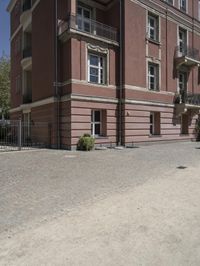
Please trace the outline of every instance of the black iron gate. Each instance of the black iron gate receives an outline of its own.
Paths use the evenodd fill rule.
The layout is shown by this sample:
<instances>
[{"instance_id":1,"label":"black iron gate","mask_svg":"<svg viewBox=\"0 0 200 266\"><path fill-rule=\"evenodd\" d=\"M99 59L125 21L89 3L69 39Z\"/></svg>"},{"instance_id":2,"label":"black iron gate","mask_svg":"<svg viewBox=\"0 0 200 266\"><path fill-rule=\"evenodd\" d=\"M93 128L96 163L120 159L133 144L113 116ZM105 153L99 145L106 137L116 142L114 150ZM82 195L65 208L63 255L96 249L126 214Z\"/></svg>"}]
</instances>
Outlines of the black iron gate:
<instances>
[{"instance_id":1,"label":"black iron gate","mask_svg":"<svg viewBox=\"0 0 200 266\"><path fill-rule=\"evenodd\" d=\"M35 148L50 148L51 146L51 126L49 123L43 122L33 122L27 123L23 122L20 120L10 120L8 121L1 121L0 124L0 152L3 151L11 151L28 149Z\"/></svg>"}]
</instances>

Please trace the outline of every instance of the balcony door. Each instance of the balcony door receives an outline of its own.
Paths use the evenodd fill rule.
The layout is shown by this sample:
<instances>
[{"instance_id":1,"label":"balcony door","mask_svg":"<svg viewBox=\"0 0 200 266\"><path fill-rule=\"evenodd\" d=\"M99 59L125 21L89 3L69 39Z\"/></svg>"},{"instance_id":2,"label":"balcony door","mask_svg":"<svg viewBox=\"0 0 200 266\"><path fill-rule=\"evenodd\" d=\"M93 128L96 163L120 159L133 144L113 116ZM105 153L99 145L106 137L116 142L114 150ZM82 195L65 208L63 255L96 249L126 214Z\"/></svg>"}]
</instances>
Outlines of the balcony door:
<instances>
[{"instance_id":1,"label":"balcony door","mask_svg":"<svg viewBox=\"0 0 200 266\"><path fill-rule=\"evenodd\" d=\"M179 72L179 90L181 97L181 102L184 103L185 103L186 99L187 91L187 74L188 76L187 72Z\"/></svg>"},{"instance_id":2,"label":"balcony door","mask_svg":"<svg viewBox=\"0 0 200 266\"><path fill-rule=\"evenodd\" d=\"M77 26L78 30L90 33L91 31L91 9L89 8L83 7L79 5L77 9Z\"/></svg>"},{"instance_id":3,"label":"balcony door","mask_svg":"<svg viewBox=\"0 0 200 266\"><path fill-rule=\"evenodd\" d=\"M183 29L180 28L179 31L179 51L181 54L185 54L187 47L187 31Z\"/></svg>"}]
</instances>

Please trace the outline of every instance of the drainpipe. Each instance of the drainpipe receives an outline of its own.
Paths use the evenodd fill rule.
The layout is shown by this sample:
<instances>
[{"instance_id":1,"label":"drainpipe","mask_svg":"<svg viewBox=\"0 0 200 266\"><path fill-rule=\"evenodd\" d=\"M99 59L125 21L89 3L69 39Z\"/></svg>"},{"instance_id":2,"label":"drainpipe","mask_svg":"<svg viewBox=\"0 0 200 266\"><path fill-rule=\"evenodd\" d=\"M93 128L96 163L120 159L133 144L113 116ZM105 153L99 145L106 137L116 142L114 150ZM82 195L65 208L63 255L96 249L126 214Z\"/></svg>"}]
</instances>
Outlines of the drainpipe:
<instances>
[{"instance_id":1,"label":"drainpipe","mask_svg":"<svg viewBox=\"0 0 200 266\"><path fill-rule=\"evenodd\" d=\"M55 31L54 44L54 49L55 66L54 64L55 69L54 70L55 74L54 89L54 93L56 100L55 104L56 104L55 110L56 126L57 147L57 149L60 149L60 93L58 83L58 28L57 24L58 20L58 2L59 1L55 0L55 26L54 33Z\"/></svg>"},{"instance_id":2,"label":"drainpipe","mask_svg":"<svg viewBox=\"0 0 200 266\"><path fill-rule=\"evenodd\" d=\"M120 73L119 90L119 103L118 120L118 146L121 146L123 142L122 139L122 109L123 89L123 20L122 22L123 16L123 0L119 0L120 2L120 37L119 43L120 53L120 64L119 69Z\"/></svg>"}]
</instances>

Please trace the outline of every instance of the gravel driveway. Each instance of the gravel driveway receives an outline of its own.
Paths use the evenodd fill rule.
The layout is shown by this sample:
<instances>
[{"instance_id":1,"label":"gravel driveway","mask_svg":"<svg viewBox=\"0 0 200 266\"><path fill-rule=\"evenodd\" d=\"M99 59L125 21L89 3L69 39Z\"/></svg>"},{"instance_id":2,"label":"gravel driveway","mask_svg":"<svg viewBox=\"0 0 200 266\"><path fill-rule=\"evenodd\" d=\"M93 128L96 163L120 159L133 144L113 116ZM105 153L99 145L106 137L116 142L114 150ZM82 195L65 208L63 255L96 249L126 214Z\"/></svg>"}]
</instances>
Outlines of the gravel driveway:
<instances>
[{"instance_id":1,"label":"gravel driveway","mask_svg":"<svg viewBox=\"0 0 200 266\"><path fill-rule=\"evenodd\" d=\"M0 153L0 265L74 265L93 266L100 265L104 266L163 265L200 265L200 154L199 143L174 143L172 144L158 144L150 146L143 146L132 149L85 152L74 152L50 150L29 151Z\"/></svg>"}]
</instances>

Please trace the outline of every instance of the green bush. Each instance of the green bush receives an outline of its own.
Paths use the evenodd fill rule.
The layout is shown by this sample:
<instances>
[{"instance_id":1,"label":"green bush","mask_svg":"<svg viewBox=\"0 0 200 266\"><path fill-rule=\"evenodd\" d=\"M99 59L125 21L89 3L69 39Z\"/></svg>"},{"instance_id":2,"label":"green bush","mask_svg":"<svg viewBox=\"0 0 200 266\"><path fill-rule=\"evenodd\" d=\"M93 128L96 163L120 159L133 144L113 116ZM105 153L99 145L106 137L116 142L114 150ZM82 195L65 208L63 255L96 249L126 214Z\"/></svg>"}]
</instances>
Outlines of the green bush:
<instances>
[{"instance_id":1,"label":"green bush","mask_svg":"<svg viewBox=\"0 0 200 266\"><path fill-rule=\"evenodd\" d=\"M78 142L77 147L78 150L89 151L93 149L94 147L95 139L89 134L83 134L85 135L81 136Z\"/></svg>"}]
</instances>

